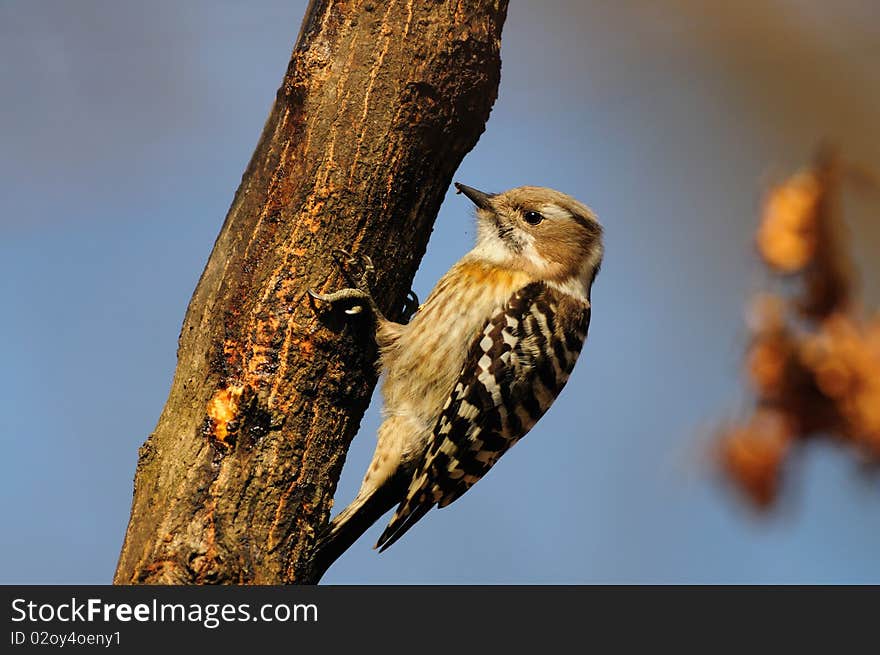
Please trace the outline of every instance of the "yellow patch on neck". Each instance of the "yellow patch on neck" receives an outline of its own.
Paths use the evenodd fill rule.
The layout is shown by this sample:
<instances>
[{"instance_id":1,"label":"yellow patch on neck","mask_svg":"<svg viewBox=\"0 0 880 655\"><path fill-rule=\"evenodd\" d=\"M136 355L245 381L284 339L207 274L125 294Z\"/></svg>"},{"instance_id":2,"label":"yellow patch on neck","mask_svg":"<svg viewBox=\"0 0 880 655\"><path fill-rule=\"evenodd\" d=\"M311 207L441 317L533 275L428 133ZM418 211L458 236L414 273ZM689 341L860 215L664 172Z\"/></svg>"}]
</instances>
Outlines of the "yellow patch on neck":
<instances>
[{"instance_id":1,"label":"yellow patch on neck","mask_svg":"<svg viewBox=\"0 0 880 655\"><path fill-rule=\"evenodd\" d=\"M463 262L459 271L462 276L469 278L469 284L496 287L507 287L518 288L527 284L531 281L530 276L524 271L504 267L477 260Z\"/></svg>"}]
</instances>

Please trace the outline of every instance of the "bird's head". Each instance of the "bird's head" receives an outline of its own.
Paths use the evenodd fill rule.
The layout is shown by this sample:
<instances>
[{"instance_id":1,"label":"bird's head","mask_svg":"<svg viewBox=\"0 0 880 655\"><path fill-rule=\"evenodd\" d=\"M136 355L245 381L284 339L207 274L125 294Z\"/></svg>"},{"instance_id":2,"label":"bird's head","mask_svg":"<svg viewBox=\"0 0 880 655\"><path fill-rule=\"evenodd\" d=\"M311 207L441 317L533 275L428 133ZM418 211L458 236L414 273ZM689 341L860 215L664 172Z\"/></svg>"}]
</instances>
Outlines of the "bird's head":
<instances>
[{"instance_id":1,"label":"bird's head","mask_svg":"<svg viewBox=\"0 0 880 655\"><path fill-rule=\"evenodd\" d=\"M477 243L471 255L492 264L525 271L538 280L546 281L575 295L589 296L590 287L600 267L603 254L602 228L593 212L586 206L566 194L544 187L522 186L497 194L485 193L463 184L455 183L457 191L465 195L476 205L477 225Z\"/></svg>"}]
</instances>

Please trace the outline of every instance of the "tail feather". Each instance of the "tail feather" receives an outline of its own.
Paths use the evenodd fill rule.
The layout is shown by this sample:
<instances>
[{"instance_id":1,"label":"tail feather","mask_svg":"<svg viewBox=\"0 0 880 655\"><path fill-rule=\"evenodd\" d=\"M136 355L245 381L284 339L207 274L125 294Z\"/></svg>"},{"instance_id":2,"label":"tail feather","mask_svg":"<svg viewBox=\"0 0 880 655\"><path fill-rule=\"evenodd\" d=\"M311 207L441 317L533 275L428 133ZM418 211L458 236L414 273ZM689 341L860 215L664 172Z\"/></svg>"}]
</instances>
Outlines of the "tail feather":
<instances>
[{"instance_id":1,"label":"tail feather","mask_svg":"<svg viewBox=\"0 0 880 655\"><path fill-rule=\"evenodd\" d=\"M399 539L420 519L433 507L433 503L423 503L408 511L405 515L399 510L392 519L380 537L375 547L379 549L379 552L383 552L392 545Z\"/></svg>"},{"instance_id":2,"label":"tail feather","mask_svg":"<svg viewBox=\"0 0 880 655\"><path fill-rule=\"evenodd\" d=\"M380 487L365 495L360 495L338 515L333 519L318 539L312 565L314 570L323 573L337 559L368 529L400 500L402 490L397 478L393 477Z\"/></svg>"}]
</instances>

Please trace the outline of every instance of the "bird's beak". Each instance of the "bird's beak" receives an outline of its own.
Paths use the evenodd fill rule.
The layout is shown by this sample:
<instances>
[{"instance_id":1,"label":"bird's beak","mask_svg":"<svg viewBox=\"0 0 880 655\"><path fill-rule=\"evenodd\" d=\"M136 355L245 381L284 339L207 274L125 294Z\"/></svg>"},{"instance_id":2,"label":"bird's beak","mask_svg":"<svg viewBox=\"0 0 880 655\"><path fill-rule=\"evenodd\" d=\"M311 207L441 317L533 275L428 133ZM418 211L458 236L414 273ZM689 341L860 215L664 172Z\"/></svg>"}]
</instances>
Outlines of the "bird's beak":
<instances>
[{"instance_id":1,"label":"bird's beak","mask_svg":"<svg viewBox=\"0 0 880 655\"><path fill-rule=\"evenodd\" d=\"M491 199L493 198L493 194L488 194L471 187L456 182L454 185L457 189L457 193L462 193L472 201L478 208L492 211Z\"/></svg>"}]
</instances>

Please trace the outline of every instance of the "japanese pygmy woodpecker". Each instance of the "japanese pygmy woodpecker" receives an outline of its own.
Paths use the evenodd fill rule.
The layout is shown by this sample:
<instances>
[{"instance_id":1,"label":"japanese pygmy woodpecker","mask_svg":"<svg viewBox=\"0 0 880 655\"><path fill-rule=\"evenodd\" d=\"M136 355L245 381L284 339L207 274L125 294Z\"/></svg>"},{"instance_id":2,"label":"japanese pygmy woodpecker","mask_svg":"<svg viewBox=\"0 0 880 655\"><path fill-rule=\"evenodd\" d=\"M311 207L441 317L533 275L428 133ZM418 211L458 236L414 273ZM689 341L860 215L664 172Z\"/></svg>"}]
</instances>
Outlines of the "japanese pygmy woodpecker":
<instances>
[{"instance_id":1,"label":"japanese pygmy woodpecker","mask_svg":"<svg viewBox=\"0 0 880 655\"><path fill-rule=\"evenodd\" d=\"M445 507L457 499L482 477L509 448L525 435L548 409L568 380L586 337L591 316L590 291L603 257L602 228L591 210L568 195L543 187L521 187L491 195L461 184L455 186L477 206L477 245L445 274L407 325L385 320L366 291L347 289L326 296L310 292L318 301L368 303L375 316L383 384L384 410L376 449L356 499L335 517L320 537L316 557L334 560L390 508L398 506L376 546L383 551L397 540L434 506Z\"/></svg>"}]
</instances>

